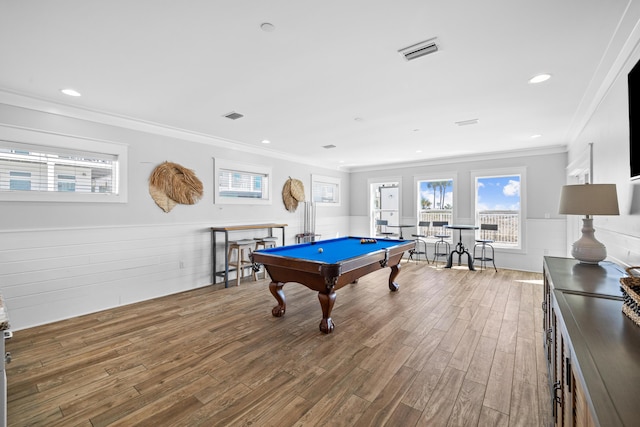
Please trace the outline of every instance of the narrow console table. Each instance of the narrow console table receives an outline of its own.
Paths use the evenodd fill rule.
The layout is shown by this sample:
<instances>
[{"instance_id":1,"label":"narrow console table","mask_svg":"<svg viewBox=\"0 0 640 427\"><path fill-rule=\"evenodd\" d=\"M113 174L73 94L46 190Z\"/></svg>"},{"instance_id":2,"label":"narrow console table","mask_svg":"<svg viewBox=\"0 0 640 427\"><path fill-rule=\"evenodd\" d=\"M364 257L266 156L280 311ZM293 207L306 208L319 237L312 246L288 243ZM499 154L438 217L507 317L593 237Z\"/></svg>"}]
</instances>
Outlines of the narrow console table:
<instances>
[{"instance_id":1,"label":"narrow console table","mask_svg":"<svg viewBox=\"0 0 640 427\"><path fill-rule=\"evenodd\" d=\"M212 239L212 268L211 283L215 284L216 275L220 275L224 277L225 287L228 287L229 267L228 251L229 245L229 233L236 231L261 230L268 230L268 236L273 236L273 229L281 229L282 237L282 245L285 245L285 228L288 224L267 223L269 224L254 224L229 226L211 227ZM220 271L216 271L216 259L217 237L217 233L223 233L224 237L224 270Z\"/></svg>"},{"instance_id":2,"label":"narrow console table","mask_svg":"<svg viewBox=\"0 0 640 427\"><path fill-rule=\"evenodd\" d=\"M554 426L636 426L640 421L638 398L640 394L640 327L622 313L622 296L618 280L626 275L623 268L611 262L602 262L598 264L583 264L574 259L553 257L544 257L543 343L549 371L550 390Z\"/></svg>"}]
</instances>

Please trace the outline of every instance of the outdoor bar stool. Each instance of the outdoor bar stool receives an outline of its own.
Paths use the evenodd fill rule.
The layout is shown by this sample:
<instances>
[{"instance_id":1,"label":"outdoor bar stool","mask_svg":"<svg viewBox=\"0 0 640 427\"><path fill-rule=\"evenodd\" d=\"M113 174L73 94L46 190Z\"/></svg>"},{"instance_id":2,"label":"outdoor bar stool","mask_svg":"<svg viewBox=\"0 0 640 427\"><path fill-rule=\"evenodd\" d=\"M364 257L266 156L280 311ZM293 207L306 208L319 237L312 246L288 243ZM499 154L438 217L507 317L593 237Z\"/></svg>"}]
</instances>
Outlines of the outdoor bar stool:
<instances>
[{"instance_id":1,"label":"outdoor bar stool","mask_svg":"<svg viewBox=\"0 0 640 427\"><path fill-rule=\"evenodd\" d=\"M256 274L253 270L253 264L250 259L251 252L255 249L256 243L253 239L243 239L245 240L229 241L229 250L228 255L229 265L232 265L232 262L234 251L236 256L233 264L236 270L236 286L239 286L241 277L244 277L244 268L251 268L253 272L253 279L256 280Z\"/></svg>"},{"instance_id":2,"label":"outdoor bar stool","mask_svg":"<svg viewBox=\"0 0 640 427\"><path fill-rule=\"evenodd\" d=\"M380 231L377 233L385 238L389 238L395 234L392 232L387 231L388 220L376 220L376 226L380 227Z\"/></svg>"},{"instance_id":3,"label":"outdoor bar stool","mask_svg":"<svg viewBox=\"0 0 640 427\"><path fill-rule=\"evenodd\" d=\"M448 225L448 221L433 221L431 225L435 228L440 228L441 231L433 236L437 239L434 246L434 251L433 262L436 263L436 259L442 257L447 258L450 254L450 244L443 239L451 237L444 232L444 226Z\"/></svg>"},{"instance_id":4,"label":"outdoor bar stool","mask_svg":"<svg viewBox=\"0 0 640 427\"><path fill-rule=\"evenodd\" d=\"M484 270L486 267L486 262L491 261L493 265L496 272L497 272L494 259L494 249L492 245L495 239L476 239L473 252L474 260L480 261L481 270ZM498 231L498 224L481 224L480 227L481 233L483 229L494 233ZM478 256L476 250L480 248L480 256Z\"/></svg>"},{"instance_id":5,"label":"outdoor bar stool","mask_svg":"<svg viewBox=\"0 0 640 427\"><path fill-rule=\"evenodd\" d=\"M415 249L410 251L409 256L409 260L413 259L413 256L416 255L416 262L420 261L420 255L423 255L427 262L430 263L427 254L427 245L425 240L428 236L428 228L430 224L430 221L419 221L417 232L417 234L412 234L412 236L415 240ZM420 233L421 228L427 228L427 232Z\"/></svg>"}]
</instances>

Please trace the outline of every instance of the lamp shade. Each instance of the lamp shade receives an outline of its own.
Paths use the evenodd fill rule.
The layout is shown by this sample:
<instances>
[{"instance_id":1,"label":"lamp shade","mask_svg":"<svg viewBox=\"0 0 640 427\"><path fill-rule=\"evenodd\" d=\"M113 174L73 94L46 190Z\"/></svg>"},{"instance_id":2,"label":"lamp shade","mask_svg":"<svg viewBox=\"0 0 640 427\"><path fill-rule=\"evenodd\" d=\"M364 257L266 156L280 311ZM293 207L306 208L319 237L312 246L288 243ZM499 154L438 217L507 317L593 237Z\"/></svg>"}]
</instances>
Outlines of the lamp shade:
<instances>
[{"instance_id":1,"label":"lamp shade","mask_svg":"<svg viewBox=\"0 0 640 427\"><path fill-rule=\"evenodd\" d=\"M562 187L560 200L559 211L560 214L580 215L619 215L619 211L616 188L616 184L580 184L578 185L566 185Z\"/></svg>"}]
</instances>

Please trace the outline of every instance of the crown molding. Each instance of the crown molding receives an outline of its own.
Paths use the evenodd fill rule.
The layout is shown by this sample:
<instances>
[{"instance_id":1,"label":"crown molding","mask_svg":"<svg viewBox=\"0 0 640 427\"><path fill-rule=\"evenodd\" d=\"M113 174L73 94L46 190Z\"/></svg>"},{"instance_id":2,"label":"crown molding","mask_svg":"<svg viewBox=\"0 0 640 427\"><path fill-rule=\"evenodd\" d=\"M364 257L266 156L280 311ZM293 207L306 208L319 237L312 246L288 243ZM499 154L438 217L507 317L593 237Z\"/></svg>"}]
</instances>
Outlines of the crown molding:
<instances>
[{"instance_id":1,"label":"crown molding","mask_svg":"<svg viewBox=\"0 0 640 427\"><path fill-rule=\"evenodd\" d=\"M492 152L478 154L443 157L413 162L405 162L390 164L353 167L348 168L348 172L362 172L399 169L418 167L425 167L439 165L463 163L478 161L483 161L510 158L567 153L567 145L553 145L543 147L527 149Z\"/></svg>"},{"instance_id":2,"label":"crown molding","mask_svg":"<svg viewBox=\"0 0 640 427\"><path fill-rule=\"evenodd\" d=\"M319 164L316 160L312 163L306 158L268 150L261 147L202 133L196 132L130 117L77 106L31 95L17 92L9 89L0 87L0 104L81 120L152 134L198 143L250 153L293 162L300 163L333 170L338 169L335 164L327 165Z\"/></svg>"}]
</instances>

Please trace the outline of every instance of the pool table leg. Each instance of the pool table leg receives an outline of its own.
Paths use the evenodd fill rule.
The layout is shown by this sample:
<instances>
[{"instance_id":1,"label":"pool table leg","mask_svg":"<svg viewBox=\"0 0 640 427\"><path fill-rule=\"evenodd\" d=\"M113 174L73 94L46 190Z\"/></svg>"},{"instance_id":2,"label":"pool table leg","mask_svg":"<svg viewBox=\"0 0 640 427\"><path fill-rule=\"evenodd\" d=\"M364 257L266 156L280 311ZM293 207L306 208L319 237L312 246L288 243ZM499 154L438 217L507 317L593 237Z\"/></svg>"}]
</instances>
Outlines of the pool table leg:
<instances>
[{"instance_id":1,"label":"pool table leg","mask_svg":"<svg viewBox=\"0 0 640 427\"><path fill-rule=\"evenodd\" d=\"M279 304L272 309L272 315L275 317L281 317L285 314L286 308L285 295L282 289L285 283L277 282L271 282L269 286L269 290L277 301Z\"/></svg>"},{"instance_id":2,"label":"pool table leg","mask_svg":"<svg viewBox=\"0 0 640 427\"><path fill-rule=\"evenodd\" d=\"M318 296L322 310L323 318L319 326L320 331L326 334L331 333L334 329L334 324L330 316L336 297L336 293L332 290L329 294L319 292Z\"/></svg>"},{"instance_id":3,"label":"pool table leg","mask_svg":"<svg viewBox=\"0 0 640 427\"><path fill-rule=\"evenodd\" d=\"M395 278L397 277L400 271L400 264L398 263L397 265L391 266L391 271L389 279L389 289L394 292L398 290L399 289L399 285L398 284L394 282Z\"/></svg>"}]
</instances>

